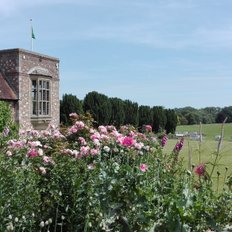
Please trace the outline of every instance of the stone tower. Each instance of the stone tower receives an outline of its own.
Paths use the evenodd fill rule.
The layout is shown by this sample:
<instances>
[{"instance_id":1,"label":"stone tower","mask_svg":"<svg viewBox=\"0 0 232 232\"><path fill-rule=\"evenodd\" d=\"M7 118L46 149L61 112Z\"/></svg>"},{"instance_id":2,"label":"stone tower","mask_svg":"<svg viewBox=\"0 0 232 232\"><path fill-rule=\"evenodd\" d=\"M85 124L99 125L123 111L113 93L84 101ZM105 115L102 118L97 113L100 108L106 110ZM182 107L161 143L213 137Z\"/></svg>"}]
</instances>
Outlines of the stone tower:
<instances>
[{"instance_id":1,"label":"stone tower","mask_svg":"<svg viewBox=\"0 0 232 232\"><path fill-rule=\"evenodd\" d=\"M14 113L15 121L19 123L20 128L25 130L33 128L39 130L46 129L49 124L59 127L59 60L56 58L22 49L10 49L8 50L0 50L0 100L4 100L10 102Z\"/></svg>"}]
</instances>

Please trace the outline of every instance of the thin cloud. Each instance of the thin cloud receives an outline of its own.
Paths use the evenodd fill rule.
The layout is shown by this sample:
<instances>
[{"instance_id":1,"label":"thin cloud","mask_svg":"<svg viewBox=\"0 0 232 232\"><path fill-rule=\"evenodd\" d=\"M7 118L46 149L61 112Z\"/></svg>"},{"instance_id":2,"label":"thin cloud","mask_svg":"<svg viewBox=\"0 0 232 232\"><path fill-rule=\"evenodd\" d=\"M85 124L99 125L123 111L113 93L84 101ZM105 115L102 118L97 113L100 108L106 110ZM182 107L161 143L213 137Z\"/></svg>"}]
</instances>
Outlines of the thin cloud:
<instances>
[{"instance_id":1,"label":"thin cloud","mask_svg":"<svg viewBox=\"0 0 232 232\"><path fill-rule=\"evenodd\" d=\"M1 0L0 3L0 10L1 16L7 17L11 16L12 13L16 13L29 8L33 8L45 6L46 7L53 5L64 4L74 4L79 5L77 4L92 5L96 5L96 1L92 0L48 0L50 1L44 0L32 0L34 1L28 0Z\"/></svg>"}]
</instances>

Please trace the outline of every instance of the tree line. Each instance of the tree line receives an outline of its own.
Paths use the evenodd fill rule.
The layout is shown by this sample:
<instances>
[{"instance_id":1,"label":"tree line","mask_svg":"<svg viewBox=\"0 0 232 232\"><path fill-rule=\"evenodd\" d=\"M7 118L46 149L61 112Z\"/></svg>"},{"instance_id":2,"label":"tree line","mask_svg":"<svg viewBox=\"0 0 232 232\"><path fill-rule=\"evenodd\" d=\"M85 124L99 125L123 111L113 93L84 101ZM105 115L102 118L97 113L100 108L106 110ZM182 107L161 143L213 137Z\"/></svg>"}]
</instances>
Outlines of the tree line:
<instances>
[{"instance_id":1,"label":"tree line","mask_svg":"<svg viewBox=\"0 0 232 232\"><path fill-rule=\"evenodd\" d=\"M207 107L200 109L196 109L192 107L176 108L175 110L177 114L178 120L178 124L183 125L188 125L199 124L200 122L204 124L218 123L222 123L225 119L227 116L227 123L231 123L232 121L232 106L228 106L223 108L217 107Z\"/></svg>"},{"instance_id":2,"label":"tree line","mask_svg":"<svg viewBox=\"0 0 232 232\"><path fill-rule=\"evenodd\" d=\"M115 97L111 98L103 94L94 91L87 94L83 100L78 99L75 95L69 94L64 94L60 103L60 119L62 124L66 125L70 123L69 118L70 113L74 112L81 114L89 112L97 123L99 125L113 125L118 128L122 125L130 124L137 128L142 129L144 125L151 125L154 132L165 131L168 133L174 133L177 125L190 125L202 123L205 124L218 123L222 123L227 116L227 123L232 123L232 106L222 108L218 107L207 107L199 109L191 107L187 107L171 109L166 109L161 106L155 106L151 107L146 105L138 105L138 103L128 100L124 100Z\"/></svg>"},{"instance_id":3,"label":"tree line","mask_svg":"<svg viewBox=\"0 0 232 232\"><path fill-rule=\"evenodd\" d=\"M95 91L91 91L93 92L88 93L83 100L78 99L75 95L69 94L64 94L60 102L60 119L62 124L67 125L70 123L69 114L73 112L80 114L89 112L91 114L97 125L113 125L118 128L122 125L131 125L141 130L143 129L144 125L151 125L154 132L158 133L159 132L166 131L166 133L175 133L176 128L178 121L177 115L174 109L166 109L161 106L155 106L151 107L146 105L138 105L138 103L128 100L124 100L115 97L111 98L103 94L99 93Z\"/></svg>"}]
</instances>

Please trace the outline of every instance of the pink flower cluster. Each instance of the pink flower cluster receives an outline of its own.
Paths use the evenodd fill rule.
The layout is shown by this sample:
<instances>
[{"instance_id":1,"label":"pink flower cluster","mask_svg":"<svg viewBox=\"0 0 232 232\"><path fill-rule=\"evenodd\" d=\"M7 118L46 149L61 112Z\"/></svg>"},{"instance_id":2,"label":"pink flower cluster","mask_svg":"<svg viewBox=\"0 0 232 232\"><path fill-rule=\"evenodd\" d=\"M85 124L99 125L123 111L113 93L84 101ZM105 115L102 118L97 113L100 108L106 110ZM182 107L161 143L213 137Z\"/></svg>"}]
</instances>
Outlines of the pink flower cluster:
<instances>
[{"instance_id":1,"label":"pink flower cluster","mask_svg":"<svg viewBox=\"0 0 232 232\"><path fill-rule=\"evenodd\" d=\"M77 133L78 131L84 129L85 127L85 125L83 121L76 121L75 123L69 130L70 133L73 134Z\"/></svg>"},{"instance_id":2,"label":"pink flower cluster","mask_svg":"<svg viewBox=\"0 0 232 232\"><path fill-rule=\"evenodd\" d=\"M204 176L206 172L206 165L204 164L200 164L195 168L194 172L195 170L195 174L199 176L200 178L200 176Z\"/></svg>"},{"instance_id":3,"label":"pink flower cluster","mask_svg":"<svg viewBox=\"0 0 232 232\"><path fill-rule=\"evenodd\" d=\"M179 142L178 141L174 148L173 152L178 153L180 152L184 144L184 137L182 137Z\"/></svg>"},{"instance_id":4,"label":"pink flower cluster","mask_svg":"<svg viewBox=\"0 0 232 232\"><path fill-rule=\"evenodd\" d=\"M61 154L65 154L77 159L88 157L94 157L100 154L112 154L130 152L136 155L142 155L147 152L153 151L154 147L154 144L157 145L157 140L154 134L150 133L146 135L142 133L137 132L133 127L127 126L122 127L120 132L113 126L100 126L96 129L90 128L82 121L76 121L68 130L67 138L61 134L59 130L51 126L46 130L40 132L35 130L27 131L21 131L21 140L10 140L8 143L8 150L5 154L10 158L19 153L29 158L29 162L33 162L34 159L37 164L36 169L42 174L46 174L48 165L55 165L54 159L50 156L52 149L57 149L57 145L56 140L61 141L65 141L63 144L59 142ZM139 168L142 172L146 172L149 167L145 164L141 164ZM71 134L75 134L75 141L69 142L69 139ZM146 125L146 131L151 132L153 128L149 125ZM74 120L78 119L77 115L72 114L70 115ZM93 169L94 165L89 165L87 169ZM38 168L38 161L41 161L41 166ZM94 159L92 158L89 160L94 163ZM77 132L81 132L79 138ZM162 141L165 142L164 137Z\"/></svg>"},{"instance_id":5,"label":"pink flower cluster","mask_svg":"<svg viewBox=\"0 0 232 232\"><path fill-rule=\"evenodd\" d=\"M168 140L167 134L166 136L165 134L162 138L161 142L161 146L164 147L166 144Z\"/></svg>"},{"instance_id":6,"label":"pink flower cluster","mask_svg":"<svg viewBox=\"0 0 232 232\"><path fill-rule=\"evenodd\" d=\"M152 130L152 126L150 125L145 125L145 129L147 132L151 132Z\"/></svg>"},{"instance_id":7,"label":"pink flower cluster","mask_svg":"<svg viewBox=\"0 0 232 232\"><path fill-rule=\"evenodd\" d=\"M123 146L130 147L134 145L135 144L135 140L131 137L125 136L126 137L122 138L121 143Z\"/></svg>"},{"instance_id":8,"label":"pink flower cluster","mask_svg":"<svg viewBox=\"0 0 232 232\"><path fill-rule=\"evenodd\" d=\"M148 169L148 165L146 164L141 164L140 167L140 169L142 172L146 172Z\"/></svg>"},{"instance_id":9,"label":"pink flower cluster","mask_svg":"<svg viewBox=\"0 0 232 232\"><path fill-rule=\"evenodd\" d=\"M30 159L31 162L33 162L33 158L38 157L41 161L41 165L44 165L45 167L42 166L38 168L39 167L35 166L39 173L44 174L48 173L46 167L50 165L55 165L55 163L52 157L48 156L45 154L50 147L50 146L46 144L48 142L53 140L53 144L55 144L57 139L58 140L65 138L64 137L60 132L60 131L49 128L51 129L44 131L40 131L40 132L35 130L27 131L21 131L20 135L22 139L16 140L9 140L7 144L8 145L8 149L5 154L9 157L13 157L17 154L25 155L26 157Z\"/></svg>"}]
</instances>

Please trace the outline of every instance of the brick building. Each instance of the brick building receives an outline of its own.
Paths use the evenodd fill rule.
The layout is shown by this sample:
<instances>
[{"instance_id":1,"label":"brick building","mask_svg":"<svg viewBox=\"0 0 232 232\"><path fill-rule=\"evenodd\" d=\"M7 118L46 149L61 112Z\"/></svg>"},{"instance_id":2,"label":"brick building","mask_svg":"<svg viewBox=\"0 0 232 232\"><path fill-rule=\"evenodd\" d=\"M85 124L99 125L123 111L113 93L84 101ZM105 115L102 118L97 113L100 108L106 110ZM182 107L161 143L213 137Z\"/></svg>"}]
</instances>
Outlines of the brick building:
<instances>
[{"instance_id":1,"label":"brick building","mask_svg":"<svg viewBox=\"0 0 232 232\"><path fill-rule=\"evenodd\" d=\"M8 101L11 105L13 109L15 121L19 123L21 129L30 129L32 128L41 130L47 128L48 124L59 126L59 60L56 58L29 51L22 49L10 49L8 50L0 50L0 100Z\"/></svg>"}]
</instances>

